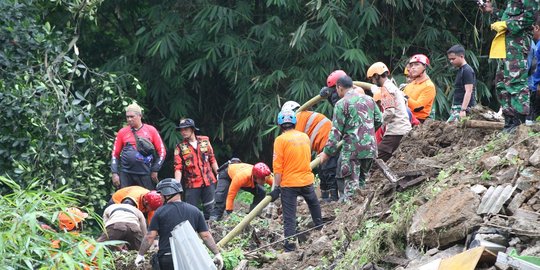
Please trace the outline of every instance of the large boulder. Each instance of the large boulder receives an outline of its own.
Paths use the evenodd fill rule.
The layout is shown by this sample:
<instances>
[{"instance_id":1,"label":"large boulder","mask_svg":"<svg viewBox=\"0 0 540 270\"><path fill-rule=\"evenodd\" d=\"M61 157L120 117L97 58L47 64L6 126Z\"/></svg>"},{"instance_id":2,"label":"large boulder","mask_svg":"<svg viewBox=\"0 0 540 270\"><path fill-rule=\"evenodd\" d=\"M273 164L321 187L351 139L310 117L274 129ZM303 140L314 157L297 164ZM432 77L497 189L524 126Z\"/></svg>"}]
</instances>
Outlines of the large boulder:
<instances>
[{"instance_id":1,"label":"large boulder","mask_svg":"<svg viewBox=\"0 0 540 270\"><path fill-rule=\"evenodd\" d=\"M419 207L414 217L410 228L408 234L409 241L418 246L437 247L443 247L465 238L472 229L482 223L482 218L476 214L476 210L479 206L480 200L479 196L473 192L468 187L462 186L443 191L433 199L427 203Z\"/></svg>"}]
</instances>

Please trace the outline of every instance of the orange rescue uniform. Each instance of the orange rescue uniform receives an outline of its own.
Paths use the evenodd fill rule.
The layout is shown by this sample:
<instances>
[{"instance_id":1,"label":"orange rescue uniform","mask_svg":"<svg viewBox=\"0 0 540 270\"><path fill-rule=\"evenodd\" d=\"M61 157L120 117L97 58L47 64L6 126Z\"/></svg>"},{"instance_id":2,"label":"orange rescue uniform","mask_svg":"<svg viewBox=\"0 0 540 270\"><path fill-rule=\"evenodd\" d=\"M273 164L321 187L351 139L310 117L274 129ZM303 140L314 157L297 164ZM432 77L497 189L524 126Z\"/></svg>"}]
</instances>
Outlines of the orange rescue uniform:
<instances>
[{"instance_id":1,"label":"orange rescue uniform","mask_svg":"<svg viewBox=\"0 0 540 270\"><path fill-rule=\"evenodd\" d=\"M147 211L143 203L143 196L151 191L141 186L129 186L116 191L112 196L112 200L115 204L119 204L126 198L130 198L135 202L136 206L139 210L147 215L147 222L149 225L155 211Z\"/></svg>"},{"instance_id":2,"label":"orange rescue uniform","mask_svg":"<svg viewBox=\"0 0 540 270\"><path fill-rule=\"evenodd\" d=\"M276 138L274 143L273 164L274 174L281 174L282 176L280 187L304 187L314 183L314 176L311 170L310 165L311 156L310 141L309 137L304 133L297 130L287 130Z\"/></svg>"},{"instance_id":3,"label":"orange rescue uniform","mask_svg":"<svg viewBox=\"0 0 540 270\"><path fill-rule=\"evenodd\" d=\"M431 109L436 95L436 91L435 86L431 80L427 76L426 79L422 81L413 81L406 86L403 91L409 97L408 102L408 106L415 117L420 120L424 120L428 118L431 112ZM415 113L414 109L423 106L425 107L421 110Z\"/></svg>"},{"instance_id":4,"label":"orange rescue uniform","mask_svg":"<svg viewBox=\"0 0 540 270\"><path fill-rule=\"evenodd\" d=\"M252 177L252 171L253 165L244 163L237 164L230 164L228 167L228 174L231 180L231 182L227 196L226 205L226 211L232 211L234 206L234 200L237 194L241 188L255 188L255 183ZM273 185L273 177L269 176L265 178L265 182L271 186Z\"/></svg>"},{"instance_id":5,"label":"orange rescue uniform","mask_svg":"<svg viewBox=\"0 0 540 270\"><path fill-rule=\"evenodd\" d=\"M319 154L323 149L328 139L329 133L332 128L332 122L324 115L316 112L308 111L303 111L296 114L297 119L297 123L295 127L296 130L306 133L309 137L311 144L311 149Z\"/></svg>"}]
</instances>

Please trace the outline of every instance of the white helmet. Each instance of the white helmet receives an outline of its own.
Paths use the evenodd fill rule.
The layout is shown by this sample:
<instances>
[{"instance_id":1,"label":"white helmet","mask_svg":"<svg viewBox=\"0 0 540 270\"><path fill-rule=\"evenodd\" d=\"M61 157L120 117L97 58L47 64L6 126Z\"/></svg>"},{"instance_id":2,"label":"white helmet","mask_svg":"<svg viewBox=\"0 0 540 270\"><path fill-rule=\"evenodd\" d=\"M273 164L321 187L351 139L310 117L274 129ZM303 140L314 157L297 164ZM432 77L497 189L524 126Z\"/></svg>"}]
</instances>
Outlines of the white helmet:
<instances>
[{"instance_id":1,"label":"white helmet","mask_svg":"<svg viewBox=\"0 0 540 270\"><path fill-rule=\"evenodd\" d=\"M286 101L282 106L281 110L284 111L296 111L299 107L300 109L300 104L294 101Z\"/></svg>"}]
</instances>

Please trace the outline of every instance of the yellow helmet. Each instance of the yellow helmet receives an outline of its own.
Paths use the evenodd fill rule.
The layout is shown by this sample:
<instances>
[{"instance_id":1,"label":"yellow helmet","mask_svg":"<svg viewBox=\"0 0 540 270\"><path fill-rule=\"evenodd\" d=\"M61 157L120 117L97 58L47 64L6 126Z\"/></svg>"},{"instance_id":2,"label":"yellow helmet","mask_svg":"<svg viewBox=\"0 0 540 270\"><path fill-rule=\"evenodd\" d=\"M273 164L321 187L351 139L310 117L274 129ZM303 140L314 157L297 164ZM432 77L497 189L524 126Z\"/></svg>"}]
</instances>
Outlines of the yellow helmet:
<instances>
[{"instance_id":1,"label":"yellow helmet","mask_svg":"<svg viewBox=\"0 0 540 270\"><path fill-rule=\"evenodd\" d=\"M382 62L377 62L373 64L372 64L367 71L367 77L368 79L372 78L375 74L381 75L385 72L388 72L389 74L389 70L387 66Z\"/></svg>"}]
</instances>

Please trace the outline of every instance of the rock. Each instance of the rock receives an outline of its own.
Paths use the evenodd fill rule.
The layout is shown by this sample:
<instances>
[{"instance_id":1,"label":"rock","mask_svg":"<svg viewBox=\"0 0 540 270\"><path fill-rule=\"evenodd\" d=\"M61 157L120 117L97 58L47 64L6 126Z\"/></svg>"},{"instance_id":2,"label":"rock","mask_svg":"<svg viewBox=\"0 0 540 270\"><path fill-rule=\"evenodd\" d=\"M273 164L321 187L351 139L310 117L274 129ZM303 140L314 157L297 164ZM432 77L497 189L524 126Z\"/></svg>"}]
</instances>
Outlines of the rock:
<instances>
[{"instance_id":1,"label":"rock","mask_svg":"<svg viewBox=\"0 0 540 270\"><path fill-rule=\"evenodd\" d=\"M518 193L518 194L514 196L514 197L509 204L507 208L507 209L510 213L511 214L515 213L520 206L524 203L527 198L525 194L524 196L524 193Z\"/></svg>"},{"instance_id":2,"label":"rock","mask_svg":"<svg viewBox=\"0 0 540 270\"><path fill-rule=\"evenodd\" d=\"M511 160L513 159L519 155L519 151L515 148L513 147L511 147L507 149L507 152L505 156L505 159L510 161Z\"/></svg>"},{"instance_id":3,"label":"rock","mask_svg":"<svg viewBox=\"0 0 540 270\"><path fill-rule=\"evenodd\" d=\"M498 183L508 183L512 182L513 179L517 169L515 166L513 166L506 169L499 171L495 176Z\"/></svg>"},{"instance_id":4,"label":"rock","mask_svg":"<svg viewBox=\"0 0 540 270\"><path fill-rule=\"evenodd\" d=\"M529 161L530 164L536 167L539 167L540 163L540 148L537 148L534 153L530 156Z\"/></svg>"},{"instance_id":5,"label":"rock","mask_svg":"<svg viewBox=\"0 0 540 270\"><path fill-rule=\"evenodd\" d=\"M471 191L472 191L477 194L481 195L482 194L486 191L487 191L487 188L485 186L478 184L475 185L471 187Z\"/></svg>"},{"instance_id":6,"label":"rock","mask_svg":"<svg viewBox=\"0 0 540 270\"><path fill-rule=\"evenodd\" d=\"M539 182L540 176L540 170L536 168L532 167L526 167L526 168L522 170L519 174L520 174L519 178L516 181L517 188L523 191L537 185L540 181Z\"/></svg>"},{"instance_id":7,"label":"rock","mask_svg":"<svg viewBox=\"0 0 540 270\"><path fill-rule=\"evenodd\" d=\"M540 246L536 245L537 246L530 247L522 251L520 255L523 256L536 256L536 257L540 256Z\"/></svg>"},{"instance_id":8,"label":"rock","mask_svg":"<svg viewBox=\"0 0 540 270\"><path fill-rule=\"evenodd\" d=\"M332 240L331 242L327 235L323 235L312 243L310 246L312 248L308 248L306 252L306 256L318 255L322 253L323 251L327 250L331 250L332 246Z\"/></svg>"},{"instance_id":9,"label":"rock","mask_svg":"<svg viewBox=\"0 0 540 270\"><path fill-rule=\"evenodd\" d=\"M412 224L408 232L408 239L414 244L418 246L426 246L431 248L435 247L446 246L457 241L464 239L472 228L482 224L482 219L476 214L476 210L480 202L480 198L467 187L461 186L444 191L436 196L436 197L424 205L419 207L413 218Z\"/></svg>"},{"instance_id":10,"label":"rock","mask_svg":"<svg viewBox=\"0 0 540 270\"><path fill-rule=\"evenodd\" d=\"M485 158L480 161L481 164L484 169L489 171L490 170L497 166L500 163L501 159L499 156L490 156L486 158Z\"/></svg>"}]
</instances>

